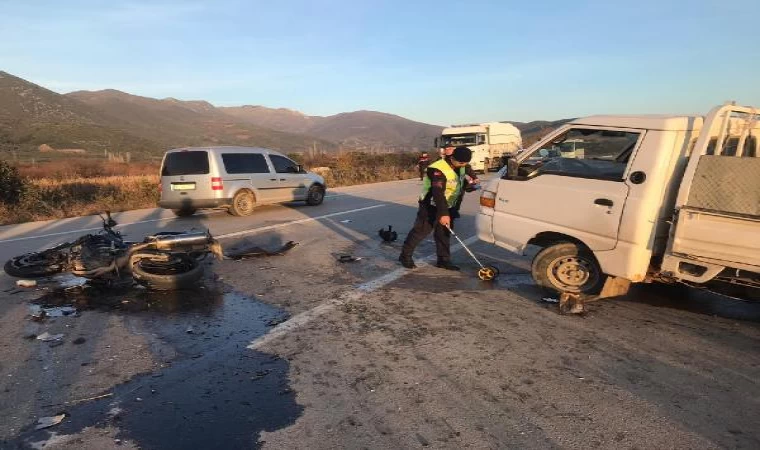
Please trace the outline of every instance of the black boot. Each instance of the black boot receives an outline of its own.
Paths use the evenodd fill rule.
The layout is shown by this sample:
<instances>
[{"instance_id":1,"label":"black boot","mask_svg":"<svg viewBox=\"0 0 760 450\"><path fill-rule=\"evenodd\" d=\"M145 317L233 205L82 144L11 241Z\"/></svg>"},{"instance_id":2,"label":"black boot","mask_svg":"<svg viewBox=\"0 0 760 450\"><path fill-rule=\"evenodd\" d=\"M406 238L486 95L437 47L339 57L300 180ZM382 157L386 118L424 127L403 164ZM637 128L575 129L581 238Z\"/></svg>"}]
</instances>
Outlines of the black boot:
<instances>
[{"instance_id":1,"label":"black boot","mask_svg":"<svg viewBox=\"0 0 760 450\"><path fill-rule=\"evenodd\" d=\"M413 269L417 267L414 262L411 256L406 256L402 254L398 258L402 266L408 269Z\"/></svg>"},{"instance_id":2,"label":"black boot","mask_svg":"<svg viewBox=\"0 0 760 450\"><path fill-rule=\"evenodd\" d=\"M440 260L436 263L436 267L448 270L455 271L459 271L460 267L453 265L450 261L446 261Z\"/></svg>"}]
</instances>

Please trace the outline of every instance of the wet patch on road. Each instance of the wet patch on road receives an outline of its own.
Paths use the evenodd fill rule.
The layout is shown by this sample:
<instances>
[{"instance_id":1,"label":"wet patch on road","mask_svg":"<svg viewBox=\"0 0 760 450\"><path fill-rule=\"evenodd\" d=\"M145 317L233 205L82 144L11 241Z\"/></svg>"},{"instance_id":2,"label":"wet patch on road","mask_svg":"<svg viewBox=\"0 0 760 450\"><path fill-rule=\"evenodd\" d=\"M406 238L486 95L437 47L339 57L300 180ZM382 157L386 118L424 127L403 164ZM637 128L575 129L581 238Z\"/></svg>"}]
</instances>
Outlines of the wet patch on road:
<instances>
[{"instance_id":1,"label":"wet patch on road","mask_svg":"<svg viewBox=\"0 0 760 450\"><path fill-rule=\"evenodd\" d=\"M82 315L74 320L87 320L87 310L109 311L123 316L135 332L151 336L174 350L178 356L163 370L138 376L103 393L113 395L74 405L53 407L37 412L44 415L67 414L62 423L46 430L35 430L32 423L13 441L0 443L2 448L30 448L41 445L55 436L76 434L88 427L111 427L119 430L117 439L133 441L138 447L146 449L244 448L255 447L260 433L275 430L292 424L302 411L288 385L289 364L284 359L245 348L251 341L263 335L275 324L288 318L284 312L254 299L216 287L174 292L153 292L128 286L120 289L105 289L86 284L53 289L34 302L40 308L75 308Z\"/></svg>"}]
</instances>

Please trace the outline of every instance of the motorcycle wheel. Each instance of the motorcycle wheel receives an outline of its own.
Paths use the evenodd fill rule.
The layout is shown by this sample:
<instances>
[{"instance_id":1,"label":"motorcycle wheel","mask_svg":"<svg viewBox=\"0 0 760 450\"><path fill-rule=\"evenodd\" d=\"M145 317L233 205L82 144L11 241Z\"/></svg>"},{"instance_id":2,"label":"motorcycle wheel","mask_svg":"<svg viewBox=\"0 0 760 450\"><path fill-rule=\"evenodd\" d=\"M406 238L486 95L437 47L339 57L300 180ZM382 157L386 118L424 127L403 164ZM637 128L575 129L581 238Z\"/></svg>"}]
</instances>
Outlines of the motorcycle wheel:
<instances>
[{"instance_id":1,"label":"motorcycle wheel","mask_svg":"<svg viewBox=\"0 0 760 450\"><path fill-rule=\"evenodd\" d=\"M159 261L148 258L144 258L135 262L132 268L132 274L135 281L142 285L151 289L162 290L169 290L190 288L194 285L202 278L204 271L203 265L197 260L191 257L184 255L173 255L170 261Z\"/></svg>"},{"instance_id":2,"label":"motorcycle wheel","mask_svg":"<svg viewBox=\"0 0 760 450\"><path fill-rule=\"evenodd\" d=\"M38 278L53 275L62 272L63 266L56 261L52 261L42 253L30 253L18 256L7 261L4 266L4 271L10 276L22 278Z\"/></svg>"}]
</instances>

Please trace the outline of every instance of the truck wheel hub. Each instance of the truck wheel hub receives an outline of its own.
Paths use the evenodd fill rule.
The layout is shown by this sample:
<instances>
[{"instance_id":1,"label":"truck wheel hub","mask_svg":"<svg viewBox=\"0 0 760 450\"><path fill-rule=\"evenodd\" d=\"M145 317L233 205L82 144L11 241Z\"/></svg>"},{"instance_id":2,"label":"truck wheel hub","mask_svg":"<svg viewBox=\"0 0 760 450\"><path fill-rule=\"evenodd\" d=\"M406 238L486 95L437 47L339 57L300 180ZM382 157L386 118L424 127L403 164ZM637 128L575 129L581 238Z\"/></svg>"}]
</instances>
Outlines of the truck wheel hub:
<instances>
[{"instance_id":1,"label":"truck wheel hub","mask_svg":"<svg viewBox=\"0 0 760 450\"><path fill-rule=\"evenodd\" d=\"M563 285L571 287L579 287L588 282L592 275L588 262L582 259L575 257L565 257L554 261L550 266L550 272L554 279Z\"/></svg>"}]
</instances>

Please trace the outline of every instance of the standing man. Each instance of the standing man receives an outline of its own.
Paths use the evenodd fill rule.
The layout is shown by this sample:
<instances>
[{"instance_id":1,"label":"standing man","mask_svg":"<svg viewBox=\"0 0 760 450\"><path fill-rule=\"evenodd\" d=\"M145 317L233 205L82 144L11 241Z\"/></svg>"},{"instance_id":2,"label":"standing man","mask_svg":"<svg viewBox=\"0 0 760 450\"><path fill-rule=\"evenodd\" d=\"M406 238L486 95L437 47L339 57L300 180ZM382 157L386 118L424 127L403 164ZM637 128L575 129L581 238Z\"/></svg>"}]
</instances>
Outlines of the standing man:
<instances>
[{"instance_id":1,"label":"standing man","mask_svg":"<svg viewBox=\"0 0 760 450\"><path fill-rule=\"evenodd\" d=\"M480 182L476 174L472 168L469 163L465 167L465 171L467 178L468 184L472 185L476 185L480 183ZM440 154L442 159L446 157L451 156L455 148L454 146L449 145L440 149Z\"/></svg>"},{"instance_id":2,"label":"standing man","mask_svg":"<svg viewBox=\"0 0 760 450\"><path fill-rule=\"evenodd\" d=\"M450 233L449 228L453 228L453 218L452 211L457 205L464 188L465 178L464 169L471 159L472 153L468 147L456 147L450 155L431 164L427 169L419 202L419 207L413 228L408 234L398 259L405 268L416 268L412 256L416 246L433 230L436 245L437 261L436 266L448 270L460 270L450 262Z\"/></svg>"},{"instance_id":3,"label":"standing man","mask_svg":"<svg viewBox=\"0 0 760 450\"><path fill-rule=\"evenodd\" d=\"M422 182L427 169L430 164L430 158L427 152L423 152L419 158L417 163L420 179Z\"/></svg>"},{"instance_id":4,"label":"standing man","mask_svg":"<svg viewBox=\"0 0 760 450\"><path fill-rule=\"evenodd\" d=\"M457 203L452 209L451 213L451 217L455 219L460 217L459 212L462 200L464 196L464 192L470 192L476 189L476 186L479 185L480 181L471 166L467 164L464 169L465 175L465 185ZM440 149L441 158L450 157L455 149L456 148L450 145Z\"/></svg>"}]
</instances>

